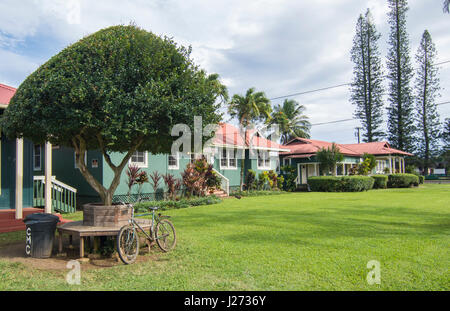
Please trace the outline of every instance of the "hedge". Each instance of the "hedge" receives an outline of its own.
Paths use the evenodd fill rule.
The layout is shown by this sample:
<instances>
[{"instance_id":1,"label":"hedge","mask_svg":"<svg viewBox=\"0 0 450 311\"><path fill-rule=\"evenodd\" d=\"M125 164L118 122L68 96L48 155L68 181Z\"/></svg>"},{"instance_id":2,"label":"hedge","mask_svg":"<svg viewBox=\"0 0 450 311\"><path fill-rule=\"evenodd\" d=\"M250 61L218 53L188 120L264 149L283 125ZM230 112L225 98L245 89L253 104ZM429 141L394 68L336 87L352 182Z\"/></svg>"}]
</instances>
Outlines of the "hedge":
<instances>
[{"instance_id":1,"label":"hedge","mask_svg":"<svg viewBox=\"0 0 450 311\"><path fill-rule=\"evenodd\" d=\"M308 179L308 183L312 191L325 192L353 192L366 191L372 189L374 184L374 179L368 176L345 176L341 177L331 176L313 176Z\"/></svg>"},{"instance_id":2,"label":"hedge","mask_svg":"<svg viewBox=\"0 0 450 311\"><path fill-rule=\"evenodd\" d=\"M388 175L388 185L387 183L388 188L405 188L413 186L418 186L419 184L419 178L417 175L411 174L390 174L392 175Z\"/></svg>"},{"instance_id":3,"label":"hedge","mask_svg":"<svg viewBox=\"0 0 450 311\"><path fill-rule=\"evenodd\" d=\"M215 196L204 196L206 197L201 197L190 199L183 199L176 201L170 200L152 201L142 202L135 205L135 209L140 212L145 211L150 207L158 207L162 210L173 209L185 208L193 206L207 205L216 204L222 202L222 200Z\"/></svg>"},{"instance_id":4,"label":"hedge","mask_svg":"<svg viewBox=\"0 0 450 311\"><path fill-rule=\"evenodd\" d=\"M275 195L287 193L286 191L278 190L251 190L247 191L236 191L231 193L232 196L249 197L260 196Z\"/></svg>"},{"instance_id":5,"label":"hedge","mask_svg":"<svg viewBox=\"0 0 450 311\"><path fill-rule=\"evenodd\" d=\"M374 179L374 184L373 188L376 189L383 189L387 188L388 178L388 176L386 175L374 175L370 176Z\"/></svg>"}]
</instances>

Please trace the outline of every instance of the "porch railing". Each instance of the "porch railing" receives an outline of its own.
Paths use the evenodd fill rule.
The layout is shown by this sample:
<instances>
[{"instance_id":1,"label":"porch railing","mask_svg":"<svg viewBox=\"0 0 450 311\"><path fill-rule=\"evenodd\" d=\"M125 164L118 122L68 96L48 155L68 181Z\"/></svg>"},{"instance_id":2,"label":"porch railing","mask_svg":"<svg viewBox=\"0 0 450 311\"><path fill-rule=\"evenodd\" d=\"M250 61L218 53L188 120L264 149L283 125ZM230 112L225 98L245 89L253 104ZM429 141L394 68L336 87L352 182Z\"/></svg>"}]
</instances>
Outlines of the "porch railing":
<instances>
[{"instance_id":1,"label":"porch railing","mask_svg":"<svg viewBox=\"0 0 450 311\"><path fill-rule=\"evenodd\" d=\"M215 169L212 170L221 178L221 186L222 190L223 190L228 194L226 195L230 195L230 183L229 179L222 174L218 171Z\"/></svg>"},{"instance_id":2,"label":"porch railing","mask_svg":"<svg viewBox=\"0 0 450 311\"><path fill-rule=\"evenodd\" d=\"M59 181L53 176L52 179L51 195L52 197L52 211L56 211L66 213L70 213L75 212L76 208L76 197L77 189L69 186ZM40 207L45 206L45 176L33 176L33 207Z\"/></svg>"}]
</instances>

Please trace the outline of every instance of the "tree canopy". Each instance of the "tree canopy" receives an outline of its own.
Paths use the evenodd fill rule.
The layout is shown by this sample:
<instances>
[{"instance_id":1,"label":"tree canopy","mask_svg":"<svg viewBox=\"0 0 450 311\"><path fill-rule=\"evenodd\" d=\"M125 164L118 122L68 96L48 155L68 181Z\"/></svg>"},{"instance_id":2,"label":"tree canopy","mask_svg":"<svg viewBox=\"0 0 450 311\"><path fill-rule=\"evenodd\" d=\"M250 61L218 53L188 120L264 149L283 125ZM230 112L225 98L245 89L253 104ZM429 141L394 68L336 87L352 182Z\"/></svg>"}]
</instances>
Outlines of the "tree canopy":
<instances>
[{"instance_id":1,"label":"tree canopy","mask_svg":"<svg viewBox=\"0 0 450 311\"><path fill-rule=\"evenodd\" d=\"M171 137L171 127L178 123L184 123L193 128L193 116L202 116L204 123L218 123L222 118L217 112L220 105L219 97L227 97L226 89L218 82L217 75L208 75L194 64L190 56L191 49L179 46L170 38L158 36L133 25L127 26L120 25L106 28L86 37L66 48L49 60L28 77L19 87L5 112L1 127L9 137L26 137L37 143L48 141L54 144L73 147L78 155L83 155L85 150L97 149L102 151L106 161L116 174L109 190L94 180L84 165L84 161L77 156L77 163L82 174L100 195L105 203L105 195L111 198L119 182L120 173L130 157L136 150L154 153L169 153L172 143L176 137ZM109 156L110 151L127 153L120 164L113 164Z\"/></svg>"},{"instance_id":2,"label":"tree canopy","mask_svg":"<svg viewBox=\"0 0 450 311\"><path fill-rule=\"evenodd\" d=\"M343 154L340 151L339 147L334 143L329 147L327 148L321 148L316 154L317 160L320 164L320 169L323 171L321 172L325 175L331 171L332 175L336 175L336 167L337 163L342 162L344 158Z\"/></svg>"}]
</instances>

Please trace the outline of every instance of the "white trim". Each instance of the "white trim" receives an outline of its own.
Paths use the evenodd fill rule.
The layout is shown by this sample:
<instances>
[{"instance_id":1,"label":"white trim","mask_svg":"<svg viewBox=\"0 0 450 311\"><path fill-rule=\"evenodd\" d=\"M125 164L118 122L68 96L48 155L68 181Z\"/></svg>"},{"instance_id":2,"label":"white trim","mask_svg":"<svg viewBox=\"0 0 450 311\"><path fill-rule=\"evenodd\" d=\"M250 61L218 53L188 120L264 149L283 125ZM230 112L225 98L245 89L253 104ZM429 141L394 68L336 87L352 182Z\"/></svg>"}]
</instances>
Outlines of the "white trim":
<instances>
[{"instance_id":1,"label":"white trim","mask_svg":"<svg viewBox=\"0 0 450 311\"><path fill-rule=\"evenodd\" d=\"M177 152L175 156L176 161L176 165L172 165L168 164L170 163L170 157L173 155L169 154L167 158L168 163L167 161L168 169L171 170L178 170L179 168L179 153Z\"/></svg>"},{"instance_id":2,"label":"white trim","mask_svg":"<svg viewBox=\"0 0 450 311\"><path fill-rule=\"evenodd\" d=\"M213 168L213 171L220 176L223 182L224 180L225 184L225 189L224 189L228 196L229 194L229 183L230 185L229 179L222 174L220 172Z\"/></svg>"},{"instance_id":3,"label":"white trim","mask_svg":"<svg viewBox=\"0 0 450 311\"><path fill-rule=\"evenodd\" d=\"M244 148L244 146L225 144L215 144L215 143L211 145L212 147L225 148L243 149L247 149L266 150L284 152L288 152L291 150L289 149L273 148L269 147L265 147L253 146L252 144L251 148L246 146Z\"/></svg>"},{"instance_id":4,"label":"white trim","mask_svg":"<svg viewBox=\"0 0 450 311\"><path fill-rule=\"evenodd\" d=\"M44 211L47 213L52 213L52 187L51 183L52 179L52 146L53 145L46 141L45 146L45 183L46 181L45 190L45 198Z\"/></svg>"},{"instance_id":5,"label":"white trim","mask_svg":"<svg viewBox=\"0 0 450 311\"><path fill-rule=\"evenodd\" d=\"M36 171L41 171L42 167L42 149L41 145L37 144L33 144L33 170ZM40 147L39 148L39 167L36 167L36 155L35 150L36 152L36 146Z\"/></svg>"},{"instance_id":6,"label":"white trim","mask_svg":"<svg viewBox=\"0 0 450 311\"><path fill-rule=\"evenodd\" d=\"M219 154L219 164L220 170L237 170L237 160L236 153L234 149L220 149ZM226 167L222 165L222 161L223 151L225 150L227 154L227 159L226 157L227 163ZM235 162L235 165L233 166L230 165L230 160L232 159L234 158ZM231 158L229 153L232 152L234 153L233 157L233 158Z\"/></svg>"},{"instance_id":7,"label":"white trim","mask_svg":"<svg viewBox=\"0 0 450 311\"><path fill-rule=\"evenodd\" d=\"M76 153L74 150L74 168L77 169L78 169L78 167L76 163ZM84 160L86 167L87 165L87 150L85 152L84 159L85 161Z\"/></svg>"},{"instance_id":8,"label":"white trim","mask_svg":"<svg viewBox=\"0 0 450 311\"><path fill-rule=\"evenodd\" d=\"M134 165L135 165L140 168L148 168L148 152L146 151L144 151L144 162L133 162L132 159L133 155L130 157L129 164ZM137 151L135 152L139 152L141 151Z\"/></svg>"},{"instance_id":9,"label":"white trim","mask_svg":"<svg viewBox=\"0 0 450 311\"><path fill-rule=\"evenodd\" d=\"M66 188L66 189L76 193L77 191L77 189L70 186L58 180L56 180L56 176L52 176L52 183L55 184L51 187L59 191L62 191L59 189L62 188ZM33 180L35 181L39 180L42 181L43 184L45 184L45 176L33 176ZM57 186L61 187L59 188Z\"/></svg>"},{"instance_id":10,"label":"white trim","mask_svg":"<svg viewBox=\"0 0 450 311\"><path fill-rule=\"evenodd\" d=\"M23 218L23 160L24 142L22 138L16 138L16 156L15 189L15 219L19 219Z\"/></svg>"},{"instance_id":11,"label":"white trim","mask_svg":"<svg viewBox=\"0 0 450 311\"><path fill-rule=\"evenodd\" d=\"M262 158L264 164L261 167L259 164L259 157L261 154L262 153L258 153L257 162L257 169L260 170L271 170L272 168L272 161L270 156L269 153L263 153L264 156L263 159ZM269 162L269 166L266 166L266 163L268 157Z\"/></svg>"}]
</instances>

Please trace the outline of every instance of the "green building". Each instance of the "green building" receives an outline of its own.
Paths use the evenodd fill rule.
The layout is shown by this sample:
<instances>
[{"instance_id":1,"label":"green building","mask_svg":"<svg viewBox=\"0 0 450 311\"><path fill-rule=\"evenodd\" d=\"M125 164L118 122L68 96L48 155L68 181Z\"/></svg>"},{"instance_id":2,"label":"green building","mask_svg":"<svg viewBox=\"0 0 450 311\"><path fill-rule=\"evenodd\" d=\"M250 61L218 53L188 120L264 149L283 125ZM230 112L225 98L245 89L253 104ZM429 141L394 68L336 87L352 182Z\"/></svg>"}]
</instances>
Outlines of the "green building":
<instances>
[{"instance_id":1,"label":"green building","mask_svg":"<svg viewBox=\"0 0 450 311\"><path fill-rule=\"evenodd\" d=\"M370 142L372 143L348 144L336 144L336 145L345 158L336 167L335 175L340 176L349 175L351 169L356 167L363 159L364 152L375 156L377 164L371 174L400 173L405 173L405 156L412 156L412 154L392 148L387 142ZM283 165L290 165L295 167L297 171L297 185L307 185L308 177L315 176L332 174L334 172L323 172L317 159L316 153L321 149L331 147L332 143L323 141L301 138L294 138L282 147L291 150L289 151L280 153L280 160Z\"/></svg>"},{"instance_id":2,"label":"green building","mask_svg":"<svg viewBox=\"0 0 450 311\"><path fill-rule=\"evenodd\" d=\"M240 186L240 179L241 165L245 162L245 171L252 170L258 173L271 170L279 170L279 152L288 150L277 144L260 136L257 132L251 131L247 134L247 145L243 141L238 128L230 124L220 123L210 148L206 148L203 154L209 163L213 165L215 172L221 177L223 190L227 195L234 190L238 190ZM86 181L75 164L75 154L74 149L65 147L53 146L52 151L52 172L58 181L77 189L78 206L88 202L95 202L100 200L99 196ZM176 178L181 178L182 174L189 162L203 155L191 153L187 156L163 154L152 154L146 151L133 153L128 165L136 165L149 175L155 171L162 175L171 174ZM88 150L85 156L85 162L90 173L101 183L108 188L114 175L111 169L104 159L102 153L96 150ZM120 183L114 194L114 202L128 201L128 194L127 177L125 168L120 179ZM141 194L143 198L151 199L156 196L150 183L144 183ZM114 164L118 164L123 158L123 153L112 153L110 156ZM158 191L163 193L167 190L162 179ZM136 195L137 187L131 192Z\"/></svg>"}]
</instances>

